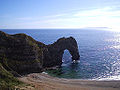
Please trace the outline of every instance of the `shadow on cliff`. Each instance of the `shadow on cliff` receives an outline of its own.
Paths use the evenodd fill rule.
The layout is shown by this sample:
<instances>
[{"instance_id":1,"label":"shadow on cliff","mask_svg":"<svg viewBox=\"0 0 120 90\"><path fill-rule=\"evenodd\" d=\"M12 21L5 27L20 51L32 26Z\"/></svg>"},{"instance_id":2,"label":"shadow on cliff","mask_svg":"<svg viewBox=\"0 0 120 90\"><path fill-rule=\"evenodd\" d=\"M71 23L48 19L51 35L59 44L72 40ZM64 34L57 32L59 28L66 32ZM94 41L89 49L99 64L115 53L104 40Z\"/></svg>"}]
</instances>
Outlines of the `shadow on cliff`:
<instances>
[{"instance_id":1,"label":"shadow on cliff","mask_svg":"<svg viewBox=\"0 0 120 90\"><path fill-rule=\"evenodd\" d=\"M25 34L20 34L10 35L5 33L1 31L0 32L0 62L4 67L5 69L14 74L17 75L17 73L20 74L31 73L36 72L40 72L45 68L57 66L60 66L62 63L62 59L64 51L65 50L67 49L70 53L72 57L72 60L79 60L80 55L79 55L77 43L75 39L73 37L65 38L64 37L59 39L55 42L53 44L47 45L44 44L35 40L31 37Z\"/></svg>"}]
</instances>

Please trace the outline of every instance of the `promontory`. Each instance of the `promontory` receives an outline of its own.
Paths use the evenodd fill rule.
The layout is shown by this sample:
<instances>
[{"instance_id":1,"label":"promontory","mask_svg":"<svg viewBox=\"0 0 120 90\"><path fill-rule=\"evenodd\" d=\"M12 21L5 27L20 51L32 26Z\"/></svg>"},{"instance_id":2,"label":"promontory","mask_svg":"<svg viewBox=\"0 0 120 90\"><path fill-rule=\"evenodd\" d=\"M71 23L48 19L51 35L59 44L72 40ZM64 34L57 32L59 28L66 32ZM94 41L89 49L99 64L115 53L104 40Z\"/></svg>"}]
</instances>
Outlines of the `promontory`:
<instances>
[{"instance_id":1,"label":"promontory","mask_svg":"<svg viewBox=\"0 0 120 90\"><path fill-rule=\"evenodd\" d=\"M76 40L72 37L66 38L64 37L59 39L55 42L52 44L46 45L43 43L35 40L31 37L27 35L22 33L18 34L10 35L5 33L1 31L0 32L0 78L4 83L4 79L9 77L6 76L8 75L10 76L9 79L13 77L13 75L15 76L19 76L24 74L36 72L40 72L45 68L57 66L60 66L62 63L62 57L65 49L67 49L70 53L72 57L72 60L78 60L80 56L79 53L77 44ZM6 83L8 82L6 81L5 81Z\"/></svg>"}]
</instances>

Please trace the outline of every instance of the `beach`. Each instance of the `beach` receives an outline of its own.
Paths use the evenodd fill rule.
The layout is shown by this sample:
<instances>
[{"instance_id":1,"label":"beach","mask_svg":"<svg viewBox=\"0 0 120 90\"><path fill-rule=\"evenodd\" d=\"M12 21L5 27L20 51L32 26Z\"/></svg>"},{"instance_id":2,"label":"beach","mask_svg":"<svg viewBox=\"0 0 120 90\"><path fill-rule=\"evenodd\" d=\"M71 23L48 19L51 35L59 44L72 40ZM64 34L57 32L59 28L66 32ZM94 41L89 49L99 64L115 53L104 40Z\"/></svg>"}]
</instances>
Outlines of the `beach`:
<instances>
[{"instance_id":1,"label":"beach","mask_svg":"<svg viewBox=\"0 0 120 90\"><path fill-rule=\"evenodd\" d=\"M119 80L115 81L116 80L104 81L88 80L72 79L67 79L54 77L47 75L49 74L43 73L31 73L33 74L29 74L25 76L23 76L18 78L19 80L25 82L25 83L30 85L31 86L21 87L20 88L20 89L29 90L120 90L120 82Z\"/></svg>"},{"instance_id":2,"label":"beach","mask_svg":"<svg viewBox=\"0 0 120 90\"><path fill-rule=\"evenodd\" d=\"M120 24L120 0L0 0L0 62L0 90L120 90Z\"/></svg>"}]
</instances>

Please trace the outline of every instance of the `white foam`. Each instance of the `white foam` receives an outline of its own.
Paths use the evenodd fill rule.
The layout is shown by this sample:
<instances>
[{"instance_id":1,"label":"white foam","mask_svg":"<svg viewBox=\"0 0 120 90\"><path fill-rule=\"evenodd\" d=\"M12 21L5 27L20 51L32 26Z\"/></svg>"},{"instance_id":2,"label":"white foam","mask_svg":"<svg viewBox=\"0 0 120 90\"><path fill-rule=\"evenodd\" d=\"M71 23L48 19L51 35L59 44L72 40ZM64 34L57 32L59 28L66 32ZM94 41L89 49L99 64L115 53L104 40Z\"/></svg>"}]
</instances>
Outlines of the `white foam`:
<instances>
[{"instance_id":1,"label":"white foam","mask_svg":"<svg viewBox=\"0 0 120 90\"><path fill-rule=\"evenodd\" d=\"M67 66L67 64L63 64L60 66Z\"/></svg>"},{"instance_id":2,"label":"white foam","mask_svg":"<svg viewBox=\"0 0 120 90\"><path fill-rule=\"evenodd\" d=\"M41 73L43 74L47 74L49 73L43 72Z\"/></svg>"},{"instance_id":3,"label":"white foam","mask_svg":"<svg viewBox=\"0 0 120 90\"><path fill-rule=\"evenodd\" d=\"M120 80L120 75L116 75L118 76L110 76L105 78L101 78L93 79L91 80L101 80L99 81L103 80L101 81L107 80L105 81L114 80Z\"/></svg>"}]
</instances>

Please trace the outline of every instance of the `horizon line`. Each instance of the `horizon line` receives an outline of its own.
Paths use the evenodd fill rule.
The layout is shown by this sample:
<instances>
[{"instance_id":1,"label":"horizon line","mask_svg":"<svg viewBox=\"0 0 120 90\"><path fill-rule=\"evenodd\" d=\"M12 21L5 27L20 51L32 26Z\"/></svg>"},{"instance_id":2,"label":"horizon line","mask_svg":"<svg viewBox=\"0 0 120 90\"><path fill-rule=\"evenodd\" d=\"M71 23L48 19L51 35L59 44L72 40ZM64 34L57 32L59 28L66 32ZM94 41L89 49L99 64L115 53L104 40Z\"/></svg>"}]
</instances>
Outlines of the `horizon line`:
<instances>
[{"instance_id":1,"label":"horizon line","mask_svg":"<svg viewBox=\"0 0 120 90\"><path fill-rule=\"evenodd\" d=\"M110 29L112 28L104 27L83 27L79 28L2 28L5 29ZM0 30L2 29L1 27Z\"/></svg>"}]
</instances>

